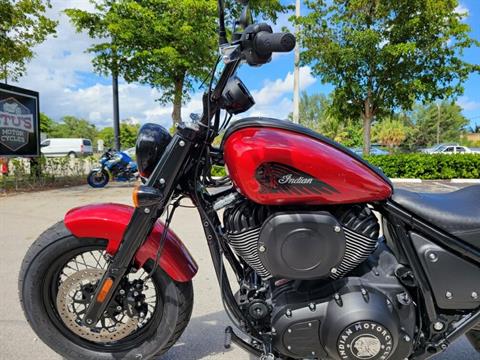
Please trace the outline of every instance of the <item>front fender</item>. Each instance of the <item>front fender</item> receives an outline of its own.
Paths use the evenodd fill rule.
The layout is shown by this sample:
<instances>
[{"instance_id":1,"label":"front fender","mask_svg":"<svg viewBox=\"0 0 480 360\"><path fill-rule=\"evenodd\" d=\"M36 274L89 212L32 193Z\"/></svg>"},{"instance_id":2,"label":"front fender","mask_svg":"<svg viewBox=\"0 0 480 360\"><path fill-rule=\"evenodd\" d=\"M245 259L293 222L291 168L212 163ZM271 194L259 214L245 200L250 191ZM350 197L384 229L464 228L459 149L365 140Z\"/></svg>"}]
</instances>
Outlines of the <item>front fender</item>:
<instances>
[{"instance_id":1,"label":"front fender","mask_svg":"<svg viewBox=\"0 0 480 360\"><path fill-rule=\"evenodd\" d=\"M106 252L114 256L118 249L126 228L129 223L134 211L133 207L125 205L109 203L107 204L99 204L89 205L72 209L66 215L64 219L65 225L73 235L79 238L95 238L104 239L108 241ZM198 270L198 266L186 248L181 241L173 231L168 230L163 250L158 263L161 268L174 280L180 282L186 282L191 280ZM140 268L150 259L155 261L160 240L164 227L163 221L157 220L151 233L145 242L137 252L135 257L136 265Z\"/></svg>"}]
</instances>

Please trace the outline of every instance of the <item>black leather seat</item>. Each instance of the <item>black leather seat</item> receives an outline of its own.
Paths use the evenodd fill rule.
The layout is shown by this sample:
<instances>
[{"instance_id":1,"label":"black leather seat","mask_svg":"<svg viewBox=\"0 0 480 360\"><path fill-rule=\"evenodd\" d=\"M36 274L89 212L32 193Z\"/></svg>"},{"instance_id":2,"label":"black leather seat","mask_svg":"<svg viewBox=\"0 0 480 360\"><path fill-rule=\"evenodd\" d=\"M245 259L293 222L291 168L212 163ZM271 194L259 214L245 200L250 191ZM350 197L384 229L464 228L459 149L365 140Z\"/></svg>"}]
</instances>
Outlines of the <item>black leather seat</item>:
<instances>
[{"instance_id":1,"label":"black leather seat","mask_svg":"<svg viewBox=\"0 0 480 360\"><path fill-rule=\"evenodd\" d=\"M419 193L410 191L403 189L396 189L392 199L398 204L427 221L469 243L477 247L480 247L480 185L475 185L456 191L448 193Z\"/></svg>"}]
</instances>

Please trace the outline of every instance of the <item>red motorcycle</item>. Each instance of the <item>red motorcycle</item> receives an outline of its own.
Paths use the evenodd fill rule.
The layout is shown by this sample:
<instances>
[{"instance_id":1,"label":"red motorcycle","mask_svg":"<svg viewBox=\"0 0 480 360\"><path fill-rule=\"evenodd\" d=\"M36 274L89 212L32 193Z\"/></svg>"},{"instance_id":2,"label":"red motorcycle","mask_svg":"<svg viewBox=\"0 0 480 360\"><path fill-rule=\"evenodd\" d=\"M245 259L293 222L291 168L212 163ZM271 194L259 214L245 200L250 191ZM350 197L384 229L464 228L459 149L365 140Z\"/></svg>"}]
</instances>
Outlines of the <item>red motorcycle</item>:
<instances>
[{"instance_id":1,"label":"red motorcycle","mask_svg":"<svg viewBox=\"0 0 480 360\"><path fill-rule=\"evenodd\" d=\"M263 118L247 118L228 125L231 115L247 111L255 102L246 87L234 74L243 61L255 67L271 61L272 53L292 51L296 39L289 33L274 33L267 24L250 24L245 11L240 21L243 30L235 31L230 42L226 40L223 1L219 0L219 32L221 57L206 92L202 116L188 124L179 125L173 137L160 125L148 124L141 128L137 143L137 161L144 183L133 191L134 207L116 204L98 204L73 209L58 223L42 234L29 250L22 265L19 286L23 309L35 333L56 352L69 359L147 359L163 354L176 342L189 322L193 304L192 280L198 267L178 237L168 227L181 198L190 197L199 212L227 314L243 337L237 336L231 326L226 329L225 346L234 343L262 359L325 359L346 360L427 359L445 350L451 342L467 333L476 349L480 351L480 186L474 186L448 194L425 194L395 189L382 172L342 146L306 128L286 121ZM210 177L212 165L224 165L230 176L220 180ZM235 274L239 289L234 295L225 267L229 266ZM213 139L226 128L221 147L212 147ZM166 222L158 220L166 212ZM221 112L228 114L222 123Z\"/></svg>"}]
</instances>

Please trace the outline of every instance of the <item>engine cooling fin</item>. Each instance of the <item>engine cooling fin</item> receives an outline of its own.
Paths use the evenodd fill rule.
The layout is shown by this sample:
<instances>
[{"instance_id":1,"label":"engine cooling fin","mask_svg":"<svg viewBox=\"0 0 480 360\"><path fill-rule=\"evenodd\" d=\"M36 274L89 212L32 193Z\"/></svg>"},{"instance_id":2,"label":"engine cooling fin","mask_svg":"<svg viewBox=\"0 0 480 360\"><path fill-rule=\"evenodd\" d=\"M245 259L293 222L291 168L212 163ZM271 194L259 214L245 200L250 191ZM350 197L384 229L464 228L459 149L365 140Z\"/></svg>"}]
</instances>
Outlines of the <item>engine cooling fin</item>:
<instances>
[{"instance_id":1,"label":"engine cooling fin","mask_svg":"<svg viewBox=\"0 0 480 360\"><path fill-rule=\"evenodd\" d=\"M229 242L231 246L240 257L254 269L257 274L261 276L265 280L271 278L271 274L269 272L265 267L262 262L258 254L258 247L257 245L261 228L260 226L237 234L233 233L228 235Z\"/></svg>"},{"instance_id":2,"label":"engine cooling fin","mask_svg":"<svg viewBox=\"0 0 480 360\"><path fill-rule=\"evenodd\" d=\"M227 238L229 243L236 253L258 274L265 280L271 278L271 275L262 263L258 254L258 242L261 226L270 214L268 207L258 205L249 201L244 201L234 207L225 209L224 216L224 224L227 231Z\"/></svg>"},{"instance_id":3,"label":"engine cooling fin","mask_svg":"<svg viewBox=\"0 0 480 360\"><path fill-rule=\"evenodd\" d=\"M344 257L336 272L332 273L331 279L339 279L355 268L368 258L368 257L376 248L379 235L380 226L378 220L373 212L367 206L356 205L340 214L336 214L339 218L345 234L346 240L346 247Z\"/></svg>"},{"instance_id":4,"label":"engine cooling fin","mask_svg":"<svg viewBox=\"0 0 480 360\"><path fill-rule=\"evenodd\" d=\"M276 213L272 208L256 204L247 200L243 201L225 210L224 217L224 224L228 242L237 255L243 259L255 272L265 280L271 279L272 275L266 265L262 262L260 254L263 250L259 243L260 232L267 218ZM333 216L337 218L343 230L345 238L345 250L341 261L329 276L333 279L338 279L344 276L363 262L375 250L378 240L380 227L377 218L367 206L361 205L353 205L331 212ZM318 213L312 210L313 214Z\"/></svg>"}]
</instances>

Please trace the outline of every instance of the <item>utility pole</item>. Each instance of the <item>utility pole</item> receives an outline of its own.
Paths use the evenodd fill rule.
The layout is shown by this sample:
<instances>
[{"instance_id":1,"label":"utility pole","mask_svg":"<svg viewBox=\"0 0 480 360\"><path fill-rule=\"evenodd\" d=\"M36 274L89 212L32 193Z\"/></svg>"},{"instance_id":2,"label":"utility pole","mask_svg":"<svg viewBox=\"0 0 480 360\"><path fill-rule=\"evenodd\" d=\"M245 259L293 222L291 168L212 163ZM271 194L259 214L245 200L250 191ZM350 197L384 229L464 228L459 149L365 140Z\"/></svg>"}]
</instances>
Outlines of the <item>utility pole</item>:
<instances>
[{"instance_id":1,"label":"utility pole","mask_svg":"<svg viewBox=\"0 0 480 360\"><path fill-rule=\"evenodd\" d=\"M113 57L112 77L113 104L113 118L114 140L114 144L115 150L120 151L121 149L120 129L119 110L119 103L118 80L118 67L119 69L118 62L115 36L111 36L111 44ZM116 0L113 0L111 6L114 6Z\"/></svg>"},{"instance_id":2,"label":"utility pole","mask_svg":"<svg viewBox=\"0 0 480 360\"><path fill-rule=\"evenodd\" d=\"M8 82L8 62L6 62L3 67L4 77L4 82L7 86ZM1 37L5 39L5 40L7 39L7 35L6 30L2 30Z\"/></svg>"},{"instance_id":3,"label":"utility pole","mask_svg":"<svg viewBox=\"0 0 480 360\"><path fill-rule=\"evenodd\" d=\"M294 109L293 110L293 122L297 124L299 123L299 118L300 96L300 91L299 87L300 83L300 47L298 41L295 48L294 73L294 84L293 105ZM300 0L296 0L296 14L297 20L300 16L300 10L301 2ZM295 33L297 40L299 36L300 28L298 24L296 24L295 29Z\"/></svg>"},{"instance_id":4,"label":"utility pole","mask_svg":"<svg viewBox=\"0 0 480 360\"><path fill-rule=\"evenodd\" d=\"M441 116L440 103L437 102L437 145L440 144L440 124Z\"/></svg>"},{"instance_id":5,"label":"utility pole","mask_svg":"<svg viewBox=\"0 0 480 360\"><path fill-rule=\"evenodd\" d=\"M121 147L120 137L120 133L119 110L119 104L118 81L118 75L116 71L112 71L112 79L113 101L113 118L114 138L114 142L115 150L120 151Z\"/></svg>"}]
</instances>

